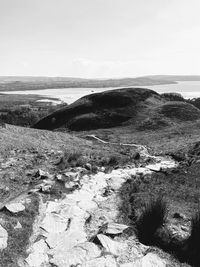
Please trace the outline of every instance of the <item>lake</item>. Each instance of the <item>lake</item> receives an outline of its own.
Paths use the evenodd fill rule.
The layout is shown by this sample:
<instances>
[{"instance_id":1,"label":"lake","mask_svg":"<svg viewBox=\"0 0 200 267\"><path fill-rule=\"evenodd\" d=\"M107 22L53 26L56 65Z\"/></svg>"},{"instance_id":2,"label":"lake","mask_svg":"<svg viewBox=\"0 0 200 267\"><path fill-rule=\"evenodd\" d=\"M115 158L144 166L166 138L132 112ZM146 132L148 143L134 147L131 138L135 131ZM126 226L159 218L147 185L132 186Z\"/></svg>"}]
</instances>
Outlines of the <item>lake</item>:
<instances>
[{"instance_id":1,"label":"lake","mask_svg":"<svg viewBox=\"0 0 200 267\"><path fill-rule=\"evenodd\" d=\"M47 97L48 102L48 98L52 97L60 99L60 100L69 104L75 101L81 97L84 96L88 94L100 92L108 90L112 90L116 88L60 88L58 89L52 89L34 90L20 91L6 92L2 92L0 93L15 94L32 94L39 95ZM182 82L182 81L175 84L154 85L152 86L136 86L138 87L151 89L159 93L172 92L176 92L181 94L185 98L195 98L200 97L200 81L187 81Z\"/></svg>"}]
</instances>

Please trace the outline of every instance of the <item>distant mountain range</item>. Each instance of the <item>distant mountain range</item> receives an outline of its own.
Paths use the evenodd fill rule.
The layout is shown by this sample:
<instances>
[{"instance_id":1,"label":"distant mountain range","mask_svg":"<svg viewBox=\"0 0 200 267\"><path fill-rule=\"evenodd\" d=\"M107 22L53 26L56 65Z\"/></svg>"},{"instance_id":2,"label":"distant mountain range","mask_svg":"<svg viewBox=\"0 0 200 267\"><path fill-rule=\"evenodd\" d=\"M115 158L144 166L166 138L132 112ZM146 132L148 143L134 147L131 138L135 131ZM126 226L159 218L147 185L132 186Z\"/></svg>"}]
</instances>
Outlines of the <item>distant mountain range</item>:
<instances>
[{"instance_id":1,"label":"distant mountain range","mask_svg":"<svg viewBox=\"0 0 200 267\"><path fill-rule=\"evenodd\" d=\"M147 76L132 78L107 79L89 79L66 77L42 77L20 76L0 76L0 91L36 90L41 89L69 88L87 88L118 87L141 86L145 86L167 84L172 84L178 81L200 81L200 76L196 75L188 76L180 75L182 76L174 75L153 75L151 76Z\"/></svg>"},{"instance_id":2,"label":"distant mountain range","mask_svg":"<svg viewBox=\"0 0 200 267\"><path fill-rule=\"evenodd\" d=\"M0 91L6 91L29 90L45 89L64 88L86 88L119 87L140 86L144 86L164 84L174 83L176 82L159 79L154 79L147 77L128 78L114 79L84 79L80 78L60 77L16 77L0 77Z\"/></svg>"},{"instance_id":3,"label":"distant mountain range","mask_svg":"<svg viewBox=\"0 0 200 267\"><path fill-rule=\"evenodd\" d=\"M169 82L186 81L200 81L200 75L152 75L148 76L144 76L140 78L149 78L149 79L158 81L159 80L164 80Z\"/></svg>"}]
</instances>

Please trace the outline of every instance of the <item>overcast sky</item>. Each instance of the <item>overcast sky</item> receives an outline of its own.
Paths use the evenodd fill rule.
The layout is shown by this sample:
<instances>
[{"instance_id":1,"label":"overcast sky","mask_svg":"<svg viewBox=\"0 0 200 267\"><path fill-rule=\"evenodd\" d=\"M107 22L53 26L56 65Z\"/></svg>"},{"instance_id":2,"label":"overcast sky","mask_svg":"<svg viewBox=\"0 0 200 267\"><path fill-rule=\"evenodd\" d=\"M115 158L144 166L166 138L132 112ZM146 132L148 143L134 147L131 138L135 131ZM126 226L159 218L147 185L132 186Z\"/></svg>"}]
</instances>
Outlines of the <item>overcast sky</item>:
<instances>
[{"instance_id":1,"label":"overcast sky","mask_svg":"<svg viewBox=\"0 0 200 267\"><path fill-rule=\"evenodd\" d=\"M200 0L195 0L0 0L0 75L21 75L91 77L126 77L153 74L200 74Z\"/></svg>"}]
</instances>

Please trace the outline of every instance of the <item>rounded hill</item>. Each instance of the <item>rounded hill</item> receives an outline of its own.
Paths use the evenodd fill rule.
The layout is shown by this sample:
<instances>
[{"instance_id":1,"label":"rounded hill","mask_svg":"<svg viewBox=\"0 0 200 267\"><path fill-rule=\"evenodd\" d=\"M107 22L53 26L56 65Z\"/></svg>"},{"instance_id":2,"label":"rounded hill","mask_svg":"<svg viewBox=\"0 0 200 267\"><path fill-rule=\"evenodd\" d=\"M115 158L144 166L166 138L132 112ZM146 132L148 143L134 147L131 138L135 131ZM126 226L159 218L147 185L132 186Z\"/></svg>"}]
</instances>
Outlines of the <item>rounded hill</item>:
<instances>
[{"instance_id":1,"label":"rounded hill","mask_svg":"<svg viewBox=\"0 0 200 267\"><path fill-rule=\"evenodd\" d=\"M159 95L154 91L148 89L140 88L126 88L122 89L119 89L101 92L88 95L81 98L72 104L62 109L55 112L44 118L37 123L33 126L34 128L51 130L62 127L65 127L71 130L87 130L101 128L105 128L117 126L122 124L130 119L134 118L139 111L143 104L148 98L155 97L159 97Z\"/></svg>"}]
</instances>

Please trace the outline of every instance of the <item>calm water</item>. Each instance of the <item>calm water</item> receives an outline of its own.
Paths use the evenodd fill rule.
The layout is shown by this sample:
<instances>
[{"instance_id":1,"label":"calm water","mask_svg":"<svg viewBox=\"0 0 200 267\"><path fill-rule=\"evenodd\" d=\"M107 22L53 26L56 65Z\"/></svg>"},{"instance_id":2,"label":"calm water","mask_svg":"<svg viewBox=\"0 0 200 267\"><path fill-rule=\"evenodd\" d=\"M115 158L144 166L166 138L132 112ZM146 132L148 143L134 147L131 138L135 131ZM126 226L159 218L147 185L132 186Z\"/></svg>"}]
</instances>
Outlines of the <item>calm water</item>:
<instances>
[{"instance_id":1,"label":"calm water","mask_svg":"<svg viewBox=\"0 0 200 267\"><path fill-rule=\"evenodd\" d=\"M100 92L108 90L112 90L116 88L62 88L60 89L53 89L33 90L23 91L5 92L3 93L16 94L35 94L44 96L49 97L55 97L69 104L73 102L83 96L93 93ZM158 93L171 92L176 92L181 94L186 98L193 98L200 97L200 81L191 81L187 82L178 82L178 84L157 85L151 86L136 86L139 87L144 88L148 88L157 91Z\"/></svg>"}]
</instances>

